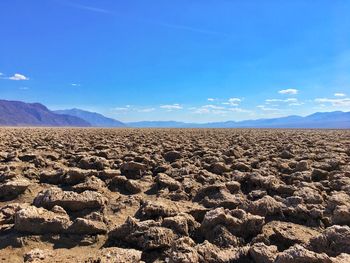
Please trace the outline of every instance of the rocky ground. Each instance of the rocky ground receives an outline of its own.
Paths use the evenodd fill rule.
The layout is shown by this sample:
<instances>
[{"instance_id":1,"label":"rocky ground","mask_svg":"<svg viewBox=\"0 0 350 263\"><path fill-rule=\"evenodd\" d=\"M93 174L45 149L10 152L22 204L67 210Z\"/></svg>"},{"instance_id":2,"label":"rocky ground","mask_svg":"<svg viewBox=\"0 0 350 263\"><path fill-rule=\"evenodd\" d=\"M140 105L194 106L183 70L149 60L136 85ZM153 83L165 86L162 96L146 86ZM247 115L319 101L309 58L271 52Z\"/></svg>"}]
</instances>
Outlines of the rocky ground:
<instances>
[{"instance_id":1,"label":"rocky ground","mask_svg":"<svg viewBox=\"0 0 350 263\"><path fill-rule=\"evenodd\" d=\"M0 262L85 262L89 263L118 262L258 262L266 263L313 262L329 263L334 262L350 262L350 131L312 130L162 129L97 129L1 128L0 133Z\"/></svg>"}]
</instances>

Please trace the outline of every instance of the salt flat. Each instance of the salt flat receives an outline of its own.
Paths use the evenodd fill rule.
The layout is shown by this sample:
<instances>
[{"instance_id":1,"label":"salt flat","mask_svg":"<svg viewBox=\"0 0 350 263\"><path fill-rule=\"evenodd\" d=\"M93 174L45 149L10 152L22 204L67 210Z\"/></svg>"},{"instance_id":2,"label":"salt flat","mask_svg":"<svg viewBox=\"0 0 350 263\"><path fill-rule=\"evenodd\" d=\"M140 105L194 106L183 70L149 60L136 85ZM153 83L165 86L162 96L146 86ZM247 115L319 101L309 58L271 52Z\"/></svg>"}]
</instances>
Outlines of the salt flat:
<instances>
[{"instance_id":1,"label":"salt flat","mask_svg":"<svg viewBox=\"0 0 350 263\"><path fill-rule=\"evenodd\" d=\"M30 128L0 128L0 262L231 262L350 262L350 130L192 129L106 129Z\"/></svg>"}]
</instances>

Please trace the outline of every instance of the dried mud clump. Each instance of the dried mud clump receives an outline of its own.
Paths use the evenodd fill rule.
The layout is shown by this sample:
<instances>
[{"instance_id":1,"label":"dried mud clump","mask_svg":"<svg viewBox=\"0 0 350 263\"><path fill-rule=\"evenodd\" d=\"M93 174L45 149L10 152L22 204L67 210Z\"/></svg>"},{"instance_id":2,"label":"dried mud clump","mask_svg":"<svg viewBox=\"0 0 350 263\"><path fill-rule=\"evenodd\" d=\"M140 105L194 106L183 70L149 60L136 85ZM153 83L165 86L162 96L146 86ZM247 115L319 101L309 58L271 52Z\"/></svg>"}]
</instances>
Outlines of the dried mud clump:
<instances>
[{"instance_id":1,"label":"dried mud clump","mask_svg":"<svg viewBox=\"0 0 350 263\"><path fill-rule=\"evenodd\" d=\"M228 129L97 129L1 128L0 133L0 262L82 262L86 263L135 262L167 262L171 263L214 262L282 263L295 262L345 263L350 261L350 132L346 130L270 130Z\"/></svg>"}]
</instances>

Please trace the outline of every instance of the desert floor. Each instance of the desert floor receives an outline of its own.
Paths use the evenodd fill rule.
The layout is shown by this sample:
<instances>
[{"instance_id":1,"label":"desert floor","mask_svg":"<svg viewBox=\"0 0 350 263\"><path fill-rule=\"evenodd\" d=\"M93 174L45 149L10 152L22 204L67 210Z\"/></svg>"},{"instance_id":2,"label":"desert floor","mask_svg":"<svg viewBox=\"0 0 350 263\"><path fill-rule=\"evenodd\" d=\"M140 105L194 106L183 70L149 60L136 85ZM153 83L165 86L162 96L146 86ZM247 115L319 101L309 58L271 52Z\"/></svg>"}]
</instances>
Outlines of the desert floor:
<instances>
[{"instance_id":1,"label":"desert floor","mask_svg":"<svg viewBox=\"0 0 350 263\"><path fill-rule=\"evenodd\" d=\"M350 262L350 130L180 129L90 129L46 128L0 128L0 262L162 262L300 262Z\"/></svg>"}]
</instances>

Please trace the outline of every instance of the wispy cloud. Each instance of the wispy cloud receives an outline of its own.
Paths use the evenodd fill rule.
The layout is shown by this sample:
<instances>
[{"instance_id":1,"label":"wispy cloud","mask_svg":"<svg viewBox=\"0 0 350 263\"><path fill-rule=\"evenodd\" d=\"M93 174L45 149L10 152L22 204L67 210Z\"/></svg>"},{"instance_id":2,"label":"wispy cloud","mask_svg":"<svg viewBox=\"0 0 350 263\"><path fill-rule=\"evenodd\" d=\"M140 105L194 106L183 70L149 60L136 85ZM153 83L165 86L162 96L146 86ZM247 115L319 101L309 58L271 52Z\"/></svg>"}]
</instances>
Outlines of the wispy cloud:
<instances>
[{"instance_id":1,"label":"wispy cloud","mask_svg":"<svg viewBox=\"0 0 350 263\"><path fill-rule=\"evenodd\" d=\"M161 26L169 28L177 29L181 30L190 31L197 33L205 34L210 35L215 35L224 36L228 37L229 35L225 33L217 31L204 29L190 26L175 24L160 22L159 21L143 20L146 22Z\"/></svg>"},{"instance_id":2,"label":"wispy cloud","mask_svg":"<svg viewBox=\"0 0 350 263\"><path fill-rule=\"evenodd\" d=\"M193 109L192 113L199 114L208 114L221 115L225 115L229 112L227 110L221 109L217 109L209 107L201 106L203 107L195 108Z\"/></svg>"},{"instance_id":3,"label":"wispy cloud","mask_svg":"<svg viewBox=\"0 0 350 263\"><path fill-rule=\"evenodd\" d=\"M161 109L165 109L170 111L173 110L179 110L184 108L179 104L175 103L176 104L165 105L161 105L160 107Z\"/></svg>"},{"instance_id":4,"label":"wispy cloud","mask_svg":"<svg viewBox=\"0 0 350 263\"><path fill-rule=\"evenodd\" d=\"M189 109L192 110L193 113L198 114L209 114L220 115L225 116L233 112L238 113L252 113L252 111L237 107L230 105L230 107L218 106L219 105L207 104L209 105L205 105L198 107L193 107ZM236 101L238 100L234 100L232 101Z\"/></svg>"},{"instance_id":5,"label":"wispy cloud","mask_svg":"<svg viewBox=\"0 0 350 263\"><path fill-rule=\"evenodd\" d=\"M110 11L105 9L91 6L87 5L78 4L71 1L55 1L62 4L73 7L84 10L100 13L111 14L113 14L114 13Z\"/></svg>"},{"instance_id":6,"label":"wispy cloud","mask_svg":"<svg viewBox=\"0 0 350 263\"><path fill-rule=\"evenodd\" d=\"M130 111L131 108L130 105L127 105L123 107L115 107L111 109L113 113L120 114L125 114Z\"/></svg>"},{"instance_id":7,"label":"wispy cloud","mask_svg":"<svg viewBox=\"0 0 350 263\"><path fill-rule=\"evenodd\" d=\"M225 107L224 107L210 104L209 105L205 105L201 107L204 108L212 109L221 110L225 109Z\"/></svg>"},{"instance_id":8,"label":"wispy cloud","mask_svg":"<svg viewBox=\"0 0 350 263\"><path fill-rule=\"evenodd\" d=\"M333 105L331 106L344 107L349 107L350 105L350 98L333 99L331 98L317 98L316 97L315 102L323 104L327 103Z\"/></svg>"},{"instance_id":9,"label":"wispy cloud","mask_svg":"<svg viewBox=\"0 0 350 263\"><path fill-rule=\"evenodd\" d=\"M268 107L264 105L259 105L256 107L264 111L274 112L278 112L281 110L277 108Z\"/></svg>"},{"instance_id":10,"label":"wispy cloud","mask_svg":"<svg viewBox=\"0 0 350 263\"><path fill-rule=\"evenodd\" d=\"M93 12L102 13L117 16L131 21L135 21L144 24L146 23L150 25L160 26L162 27L192 32L202 34L211 35L215 35L220 36L229 37L230 35L226 33L213 30L185 25L169 23L167 22L159 21L148 19L144 19L137 17L133 17L127 16L121 13L117 13L117 12L113 10L109 10L102 8L92 6L88 5L84 5L72 2L73 1L60 1L56 0L56 2L58 2L62 4L76 8Z\"/></svg>"},{"instance_id":11,"label":"wispy cloud","mask_svg":"<svg viewBox=\"0 0 350 263\"><path fill-rule=\"evenodd\" d=\"M144 108L142 109L138 109L137 111L141 113L146 113L155 111L155 108Z\"/></svg>"},{"instance_id":12,"label":"wispy cloud","mask_svg":"<svg viewBox=\"0 0 350 263\"><path fill-rule=\"evenodd\" d=\"M217 100L214 98L208 98L207 100L211 102Z\"/></svg>"},{"instance_id":13,"label":"wispy cloud","mask_svg":"<svg viewBox=\"0 0 350 263\"><path fill-rule=\"evenodd\" d=\"M235 108L228 108L229 111L240 113L253 113L253 111L237 107L233 107Z\"/></svg>"},{"instance_id":14,"label":"wispy cloud","mask_svg":"<svg viewBox=\"0 0 350 263\"><path fill-rule=\"evenodd\" d=\"M298 101L298 99L294 98L288 98L286 99L267 99L264 101L268 104L273 103L297 103Z\"/></svg>"},{"instance_id":15,"label":"wispy cloud","mask_svg":"<svg viewBox=\"0 0 350 263\"><path fill-rule=\"evenodd\" d=\"M19 81L28 80L30 79L22 74L16 73L14 75L7 78L7 79L12 80Z\"/></svg>"},{"instance_id":16,"label":"wispy cloud","mask_svg":"<svg viewBox=\"0 0 350 263\"><path fill-rule=\"evenodd\" d=\"M23 90L29 90L29 87L21 87L18 89Z\"/></svg>"},{"instance_id":17,"label":"wispy cloud","mask_svg":"<svg viewBox=\"0 0 350 263\"><path fill-rule=\"evenodd\" d=\"M346 94L344 93L335 93L334 96L339 97L346 97Z\"/></svg>"},{"instance_id":18,"label":"wispy cloud","mask_svg":"<svg viewBox=\"0 0 350 263\"><path fill-rule=\"evenodd\" d=\"M300 106L306 104L303 102L292 102L294 103L290 103L287 105L292 106Z\"/></svg>"},{"instance_id":19,"label":"wispy cloud","mask_svg":"<svg viewBox=\"0 0 350 263\"><path fill-rule=\"evenodd\" d=\"M80 83L71 83L71 86L78 87L82 86L81 85Z\"/></svg>"},{"instance_id":20,"label":"wispy cloud","mask_svg":"<svg viewBox=\"0 0 350 263\"><path fill-rule=\"evenodd\" d=\"M241 103L242 99L234 97L232 98L230 98L226 101L222 103L224 105L237 106Z\"/></svg>"},{"instance_id":21,"label":"wispy cloud","mask_svg":"<svg viewBox=\"0 0 350 263\"><path fill-rule=\"evenodd\" d=\"M296 89L286 89L278 91L279 95L280 94L295 95L298 94L298 90Z\"/></svg>"},{"instance_id":22,"label":"wispy cloud","mask_svg":"<svg viewBox=\"0 0 350 263\"><path fill-rule=\"evenodd\" d=\"M147 107L132 105L124 105L126 106L115 107L109 110L114 114L139 113L147 113L152 112L156 110L156 108L152 107Z\"/></svg>"},{"instance_id":23,"label":"wispy cloud","mask_svg":"<svg viewBox=\"0 0 350 263\"><path fill-rule=\"evenodd\" d=\"M237 103L241 102L241 99L239 98L230 98L227 100L231 103Z\"/></svg>"}]
</instances>

